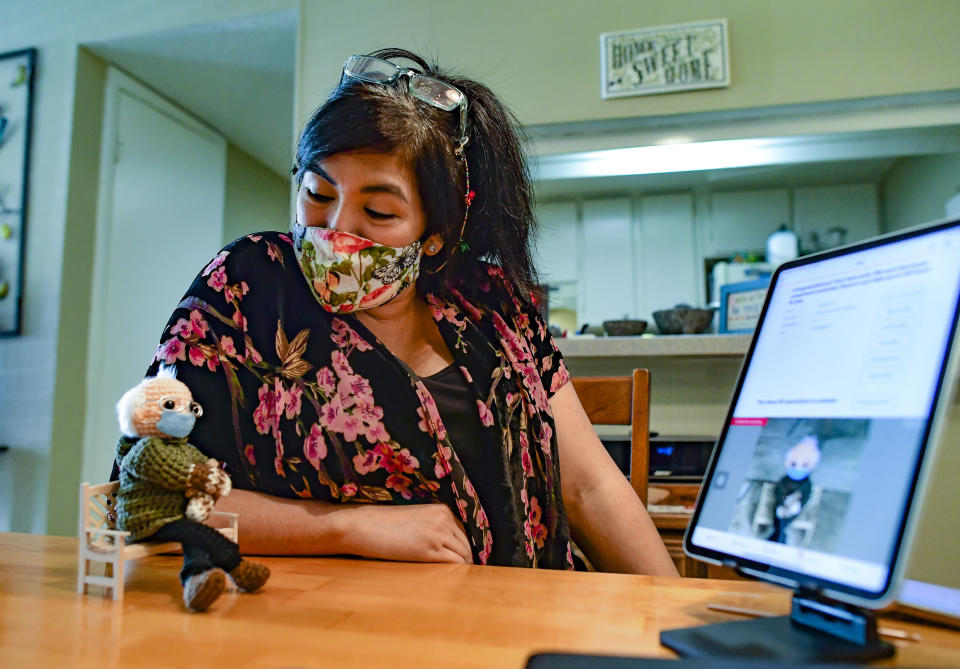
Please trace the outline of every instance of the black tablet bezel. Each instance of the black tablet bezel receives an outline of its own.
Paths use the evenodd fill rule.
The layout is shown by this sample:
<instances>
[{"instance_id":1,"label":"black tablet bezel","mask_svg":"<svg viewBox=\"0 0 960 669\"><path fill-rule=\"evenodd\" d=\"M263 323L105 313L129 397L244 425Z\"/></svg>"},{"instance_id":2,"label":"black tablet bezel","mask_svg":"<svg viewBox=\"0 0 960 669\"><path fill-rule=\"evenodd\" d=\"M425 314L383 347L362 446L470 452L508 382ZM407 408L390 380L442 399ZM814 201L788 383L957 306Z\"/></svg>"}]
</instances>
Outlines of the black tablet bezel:
<instances>
[{"instance_id":1,"label":"black tablet bezel","mask_svg":"<svg viewBox=\"0 0 960 669\"><path fill-rule=\"evenodd\" d=\"M854 603L877 602L888 598L899 564L902 545L916 495L918 483L941 398L953 348L960 345L955 343L960 315L960 293L955 305L947 346L941 361L936 387L910 483L906 506L898 528L892 554L887 561L888 571L883 587L875 592L784 568L761 563L731 554L694 545L692 537L715 472L721 446L725 441L742 388L746 372L752 359L759 334L764 324L771 299L776 290L781 273L790 269L953 228L960 228L960 218L955 218L871 239L860 243L793 260L779 267L773 275L750 346L743 360L721 433L714 448L695 508L685 534L683 544L685 552L690 556L746 570L748 575L778 584L830 592L833 597L848 595Z\"/></svg>"}]
</instances>

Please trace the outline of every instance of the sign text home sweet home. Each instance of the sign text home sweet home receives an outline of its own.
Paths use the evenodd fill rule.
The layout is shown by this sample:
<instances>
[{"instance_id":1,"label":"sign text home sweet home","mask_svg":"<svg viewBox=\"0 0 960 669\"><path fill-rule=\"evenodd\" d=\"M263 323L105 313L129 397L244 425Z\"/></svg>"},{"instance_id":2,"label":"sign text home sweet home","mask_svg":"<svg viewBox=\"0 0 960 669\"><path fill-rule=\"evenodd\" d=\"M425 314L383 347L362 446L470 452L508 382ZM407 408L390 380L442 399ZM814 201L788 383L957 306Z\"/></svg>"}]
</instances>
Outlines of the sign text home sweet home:
<instances>
[{"instance_id":1,"label":"sign text home sweet home","mask_svg":"<svg viewBox=\"0 0 960 669\"><path fill-rule=\"evenodd\" d=\"M601 55L602 97L607 98L671 92L695 89L729 86L730 80L726 18L707 21L654 27L636 30L606 33L600 36Z\"/></svg>"}]
</instances>

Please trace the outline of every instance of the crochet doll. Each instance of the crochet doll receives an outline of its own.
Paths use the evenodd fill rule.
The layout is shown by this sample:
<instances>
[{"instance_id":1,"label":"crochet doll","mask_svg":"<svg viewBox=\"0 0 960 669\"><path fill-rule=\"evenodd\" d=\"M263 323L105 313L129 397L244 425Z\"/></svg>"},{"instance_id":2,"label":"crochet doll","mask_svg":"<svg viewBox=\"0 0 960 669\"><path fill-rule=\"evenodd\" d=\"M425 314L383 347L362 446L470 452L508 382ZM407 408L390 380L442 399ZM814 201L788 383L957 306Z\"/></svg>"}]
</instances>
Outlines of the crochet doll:
<instances>
[{"instance_id":1,"label":"crochet doll","mask_svg":"<svg viewBox=\"0 0 960 669\"><path fill-rule=\"evenodd\" d=\"M170 371L162 370L158 376L147 378L123 395L116 407L122 434L116 450L120 484L116 507L118 528L130 532L130 541L149 540L179 541L183 548L184 564L180 575L185 606L192 611L204 611L225 591L227 573L241 592L255 592L267 581L270 572L267 566L241 558L237 544L203 523L217 499L231 491L231 480L216 460L208 458L186 440L202 410L185 384L175 379Z\"/></svg>"}]
</instances>

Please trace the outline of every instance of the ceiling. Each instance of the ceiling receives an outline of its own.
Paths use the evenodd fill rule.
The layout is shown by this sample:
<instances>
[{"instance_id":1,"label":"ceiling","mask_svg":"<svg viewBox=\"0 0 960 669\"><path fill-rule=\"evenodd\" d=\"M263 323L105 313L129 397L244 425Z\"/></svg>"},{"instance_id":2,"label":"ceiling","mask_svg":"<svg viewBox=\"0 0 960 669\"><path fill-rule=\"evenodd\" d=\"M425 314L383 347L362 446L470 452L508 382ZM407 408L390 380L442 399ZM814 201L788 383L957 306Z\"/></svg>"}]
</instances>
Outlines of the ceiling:
<instances>
[{"instance_id":1,"label":"ceiling","mask_svg":"<svg viewBox=\"0 0 960 669\"><path fill-rule=\"evenodd\" d=\"M253 16L231 21L199 25L84 45L97 55L137 78L220 132L233 144L285 179L289 177L292 162L294 114L293 109L297 27L297 12L288 11Z\"/></svg>"}]
</instances>

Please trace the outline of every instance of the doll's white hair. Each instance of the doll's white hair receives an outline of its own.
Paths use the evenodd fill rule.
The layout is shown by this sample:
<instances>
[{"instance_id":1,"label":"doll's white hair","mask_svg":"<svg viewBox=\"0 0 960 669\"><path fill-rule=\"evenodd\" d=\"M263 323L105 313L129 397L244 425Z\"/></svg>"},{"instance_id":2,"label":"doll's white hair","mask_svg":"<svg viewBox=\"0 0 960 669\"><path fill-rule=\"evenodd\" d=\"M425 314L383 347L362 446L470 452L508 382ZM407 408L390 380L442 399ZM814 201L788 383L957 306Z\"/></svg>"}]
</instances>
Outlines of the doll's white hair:
<instances>
[{"instance_id":1,"label":"doll's white hair","mask_svg":"<svg viewBox=\"0 0 960 669\"><path fill-rule=\"evenodd\" d=\"M146 398L143 389L146 384L156 378L163 378L176 379L176 366L160 365L156 377L148 377L144 379L136 386L126 392L116 404L116 410L121 433L129 437L140 437L133 423L133 418L137 408L145 402Z\"/></svg>"}]
</instances>

